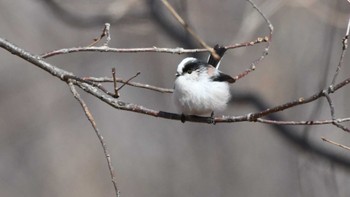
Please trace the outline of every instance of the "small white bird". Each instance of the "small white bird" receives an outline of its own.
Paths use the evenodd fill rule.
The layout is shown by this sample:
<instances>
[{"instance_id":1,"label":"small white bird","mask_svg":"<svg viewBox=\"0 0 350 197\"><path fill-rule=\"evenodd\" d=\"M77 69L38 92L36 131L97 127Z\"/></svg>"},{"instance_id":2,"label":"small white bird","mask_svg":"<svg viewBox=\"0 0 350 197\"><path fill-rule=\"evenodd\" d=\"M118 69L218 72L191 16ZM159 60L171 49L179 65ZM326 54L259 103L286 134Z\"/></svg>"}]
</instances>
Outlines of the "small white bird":
<instances>
[{"instance_id":1,"label":"small white bird","mask_svg":"<svg viewBox=\"0 0 350 197\"><path fill-rule=\"evenodd\" d=\"M234 83L235 81L232 77L223 73L216 68L212 65L192 57L187 57L181 61L177 68L176 77L174 85L174 97L176 105L183 115L204 115L224 110L231 97L229 83Z\"/></svg>"}]
</instances>

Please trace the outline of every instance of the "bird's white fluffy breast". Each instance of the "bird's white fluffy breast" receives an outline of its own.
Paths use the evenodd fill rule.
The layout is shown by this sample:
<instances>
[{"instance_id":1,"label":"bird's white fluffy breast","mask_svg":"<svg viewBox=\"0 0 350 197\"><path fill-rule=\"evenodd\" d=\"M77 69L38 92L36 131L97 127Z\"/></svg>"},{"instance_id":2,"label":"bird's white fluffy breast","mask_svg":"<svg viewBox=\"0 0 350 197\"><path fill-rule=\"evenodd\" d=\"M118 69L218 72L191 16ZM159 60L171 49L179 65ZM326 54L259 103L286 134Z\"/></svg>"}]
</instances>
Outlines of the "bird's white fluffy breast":
<instances>
[{"instance_id":1,"label":"bird's white fluffy breast","mask_svg":"<svg viewBox=\"0 0 350 197\"><path fill-rule=\"evenodd\" d=\"M175 84L174 97L176 105L182 110L181 112L187 115L203 115L211 113L213 111L220 111L224 110L230 98L230 94L229 87L228 83L224 82L217 82L209 80L188 80L185 76L181 76L175 80Z\"/></svg>"}]
</instances>

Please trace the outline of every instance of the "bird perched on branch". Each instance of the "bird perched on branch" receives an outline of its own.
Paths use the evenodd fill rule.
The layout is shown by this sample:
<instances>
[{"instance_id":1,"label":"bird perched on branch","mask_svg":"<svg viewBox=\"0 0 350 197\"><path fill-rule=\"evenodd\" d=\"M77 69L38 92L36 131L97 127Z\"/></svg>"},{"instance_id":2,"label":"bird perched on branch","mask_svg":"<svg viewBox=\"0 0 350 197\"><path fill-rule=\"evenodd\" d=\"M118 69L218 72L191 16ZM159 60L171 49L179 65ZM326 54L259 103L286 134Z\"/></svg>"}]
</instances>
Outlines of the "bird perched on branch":
<instances>
[{"instance_id":1,"label":"bird perched on branch","mask_svg":"<svg viewBox=\"0 0 350 197\"><path fill-rule=\"evenodd\" d=\"M209 56L208 63L199 60L193 57L188 57L182 60L177 67L175 83L174 84L174 97L176 105L183 115L198 115L196 116L211 114L212 117L214 112L215 112L224 110L231 97L229 84L235 82L234 78L218 70L219 64L221 59L218 60L211 56ZM220 57L222 57L226 49L216 46L215 50ZM182 119L183 123L184 119Z\"/></svg>"}]
</instances>

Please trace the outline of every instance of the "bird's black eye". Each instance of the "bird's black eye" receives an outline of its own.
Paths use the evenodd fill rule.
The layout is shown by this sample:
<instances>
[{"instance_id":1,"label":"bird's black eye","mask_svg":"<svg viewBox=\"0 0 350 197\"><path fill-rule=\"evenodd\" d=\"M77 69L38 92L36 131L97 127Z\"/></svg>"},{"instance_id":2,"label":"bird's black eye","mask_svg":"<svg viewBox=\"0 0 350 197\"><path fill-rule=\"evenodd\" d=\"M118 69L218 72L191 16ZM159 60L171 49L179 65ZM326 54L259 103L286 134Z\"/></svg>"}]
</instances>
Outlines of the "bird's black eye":
<instances>
[{"instance_id":1,"label":"bird's black eye","mask_svg":"<svg viewBox=\"0 0 350 197\"><path fill-rule=\"evenodd\" d=\"M198 70L201 67L202 63L198 61L194 61L196 62L191 62L186 64L183 69L182 68L183 73L187 73L190 74L194 71Z\"/></svg>"}]
</instances>

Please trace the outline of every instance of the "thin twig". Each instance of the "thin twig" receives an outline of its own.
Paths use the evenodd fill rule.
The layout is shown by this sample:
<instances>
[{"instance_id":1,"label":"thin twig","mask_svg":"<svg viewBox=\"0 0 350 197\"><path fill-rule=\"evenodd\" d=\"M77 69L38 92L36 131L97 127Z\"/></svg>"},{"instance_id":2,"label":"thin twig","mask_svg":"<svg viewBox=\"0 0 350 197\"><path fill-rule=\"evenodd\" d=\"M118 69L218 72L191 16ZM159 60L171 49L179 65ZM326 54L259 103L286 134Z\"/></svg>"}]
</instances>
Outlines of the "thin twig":
<instances>
[{"instance_id":1,"label":"thin twig","mask_svg":"<svg viewBox=\"0 0 350 197\"><path fill-rule=\"evenodd\" d=\"M342 67L344 59L345 54L347 50L348 46L349 31L350 25L350 18L349 18L347 27L346 34L343 39L342 42L342 51L338 65L332 80L331 85L330 87L332 88L336 82L337 77Z\"/></svg>"},{"instance_id":2,"label":"thin twig","mask_svg":"<svg viewBox=\"0 0 350 197\"><path fill-rule=\"evenodd\" d=\"M183 26L186 31L190 33L193 37L194 38L200 43L200 45L208 50L214 58L219 59L220 59L220 56L216 53L214 49L205 43L189 26L183 19L176 11L167 0L162 0L163 3L166 7L179 23Z\"/></svg>"},{"instance_id":3,"label":"thin twig","mask_svg":"<svg viewBox=\"0 0 350 197\"><path fill-rule=\"evenodd\" d=\"M333 121L332 124L346 132L350 133L350 129L349 128L338 123L337 119Z\"/></svg>"},{"instance_id":4,"label":"thin twig","mask_svg":"<svg viewBox=\"0 0 350 197\"><path fill-rule=\"evenodd\" d=\"M326 99L329 105L331 116L332 120L335 120L335 112L333 103L331 98L330 97L328 92L326 91L323 92L324 97L326 97Z\"/></svg>"},{"instance_id":5,"label":"thin twig","mask_svg":"<svg viewBox=\"0 0 350 197\"><path fill-rule=\"evenodd\" d=\"M71 81L69 81L68 84L73 95L80 104L86 116L90 122L100 142L104 152L107 162L111 178L116 194L117 197L121 196L120 195L120 192L118 188L116 178L114 169L112 164L111 157L109 153L109 151L102 135L97 127L97 126L92 114L91 113L86 104L79 94Z\"/></svg>"},{"instance_id":6,"label":"thin twig","mask_svg":"<svg viewBox=\"0 0 350 197\"><path fill-rule=\"evenodd\" d=\"M111 40L110 33L110 25L109 23L105 23L105 25L100 36L94 39L92 43L87 46L89 47L94 46L96 44L104 37L107 36L106 39L105 44L104 42L103 46L108 46L109 41Z\"/></svg>"},{"instance_id":7,"label":"thin twig","mask_svg":"<svg viewBox=\"0 0 350 197\"><path fill-rule=\"evenodd\" d=\"M40 55L41 58L46 58L58 55L69 54L67 53L86 52L102 52L123 53L141 53L148 52L165 53L178 54L189 53L204 52L208 52L208 50L206 49L194 49L174 48L160 48L156 47L140 48L119 48L101 47L97 47L94 46L90 47L81 47L65 48L52 51L48 52L45 53ZM240 47L244 47L243 44L242 46L238 46Z\"/></svg>"},{"instance_id":8,"label":"thin twig","mask_svg":"<svg viewBox=\"0 0 350 197\"><path fill-rule=\"evenodd\" d=\"M350 118L341 118L334 120L317 120L299 121L285 121L271 120L260 118L259 118L254 121L261 123L277 125L322 125L333 124L335 121L339 123L345 122L349 122L350 120Z\"/></svg>"},{"instance_id":9,"label":"thin twig","mask_svg":"<svg viewBox=\"0 0 350 197\"><path fill-rule=\"evenodd\" d=\"M110 95L111 96L115 97L115 94L111 92L110 92L105 88L101 85L103 84L97 82L84 79L81 78L76 76L71 76L69 75L64 77L64 81L68 81L69 79L73 79L80 82L86 83L95 87L99 88L100 90L106 94Z\"/></svg>"},{"instance_id":10,"label":"thin twig","mask_svg":"<svg viewBox=\"0 0 350 197\"><path fill-rule=\"evenodd\" d=\"M122 84L116 91L118 92L120 90L126 85L133 79L137 77L139 74L140 76L140 72L138 72L133 76L129 78L129 79L125 81L126 82Z\"/></svg>"},{"instance_id":11,"label":"thin twig","mask_svg":"<svg viewBox=\"0 0 350 197\"><path fill-rule=\"evenodd\" d=\"M340 147L347 150L350 150L350 147L343 145L338 143L325 138L326 137L321 137L322 140L329 143Z\"/></svg>"},{"instance_id":12,"label":"thin twig","mask_svg":"<svg viewBox=\"0 0 350 197\"><path fill-rule=\"evenodd\" d=\"M266 43L270 41L269 38L270 37L258 37L257 39L253 41L240 43L238 44L234 44L226 46L224 46L226 50L237 48L243 47L252 46L259 43Z\"/></svg>"},{"instance_id":13,"label":"thin twig","mask_svg":"<svg viewBox=\"0 0 350 197\"><path fill-rule=\"evenodd\" d=\"M122 79L118 78L116 78L116 81L120 83L122 83L135 87L146 89L163 93L173 93L173 89L164 88L160 87L153 86L148 84L139 83L135 82L128 82ZM112 78L104 77L83 77L83 80L94 82L102 82L100 83L109 82L113 82L113 80Z\"/></svg>"},{"instance_id":14,"label":"thin twig","mask_svg":"<svg viewBox=\"0 0 350 197\"><path fill-rule=\"evenodd\" d=\"M114 48L102 46L91 46L89 47L79 47L65 48L52 51L41 54L40 57L44 59L47 58L59 55L62 55L70 53L83 52L102 52L123 53L147 53L151 52L160 53L181 54L188 53L211 52L209 50L204 48L202 49L186 49L178 47L179 48L161 48L157 47L139 48ZM266 42L268 40L259 38L254 41L240 43L227 46L224 47L227 49L232 49L250 46L261 43Z\"/></svg>"},{"instance_id":15,"label":"thin twig","mask_svg":"<svg viewBox=\"0 0 350 197\"><path fill-rule=\"evenodd\" d=\"M326 98L329 105L332 121L332 124L341 129L347 132L350 132L350 129L340 124L339 123L336 119L335 116L335 111L332 99L330 97L328 92L324 91L324 95Z\"/></svg>"},{"instance_id":16,"label":"thin twig","mask_svg":"<svg viewBox=\"0 0 350 197\"><path fill-rule=\"evenodd\" d=\"M267 43L267 45L264 50L262 55L251 63L250 67L241 73L234 77L233 77L235 80L236 81L246 76L250 73L255 70L257 65L268 55L268 50L269 52L270 45L272 38L273 30L273 26L269 19L267 18L263 12L259 9L255 3L250 0L247 0L253 7L262 17L265 21L268 26L269 30L269 36L262 38L258 38L258 41Z\"/></svg>"},{"instance_id":17,"label":"thin twig","mask_svg":"<svg viewBox=\"0 0 350 197\"><path fill-rule=\"evenodd\" d=\"M334 120L332 123L332 124L346 132L350 132L350 129L345 126L342 125L337 122L335 116L335 111L334 106L330 97L328 93L330 93L334 91L334 86L336 82L337 77L342 67L344 59L345 54L347 50L348 46L349 29L350 25L350 19L349 17L346 33L342 41L342 50L338 65L336 71L334 75L331 83L328 89L328 92L326 92L326 90L324 95L327 99L328 104L329 104L332 120Z\"/></svg>"},{"instance_id":18,"label":"thin twig","mask_svg":"<svg viewBox=\"0 0 350 197\"><path fill-rule=\"evenodd\" d=\"M116 73L115 68L112 68L112 73L113 83L114 91L115 95L114 96L115 98L119 98L119 95L117 86Z\"/></svg>"}]
</instances>

